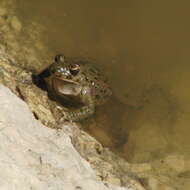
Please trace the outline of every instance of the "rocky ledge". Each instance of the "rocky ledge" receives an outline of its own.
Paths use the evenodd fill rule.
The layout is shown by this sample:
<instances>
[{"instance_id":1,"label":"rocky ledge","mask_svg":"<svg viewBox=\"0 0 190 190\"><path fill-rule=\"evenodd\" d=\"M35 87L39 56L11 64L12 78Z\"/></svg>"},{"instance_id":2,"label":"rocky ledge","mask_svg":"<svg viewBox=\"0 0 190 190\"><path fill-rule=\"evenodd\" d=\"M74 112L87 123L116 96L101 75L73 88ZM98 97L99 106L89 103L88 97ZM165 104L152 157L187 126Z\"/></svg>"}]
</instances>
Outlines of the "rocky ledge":
<instances>
[{"instance_id":1,"label":"rocky ledge","mask_svg":"<svg viewBox=\"0 0 190 190\"><path fill-rule=\"evenodd\" d=\"M4 172L0 172L0 185L1 189L47 189L90 190L106 190L110 189L121 190L132 190L133 188L116 187L110 184L101 182L97 177L87 161L82 158L72 145L70 136L64 131L68 131L67 128L73 126L65 125L63 126L63 130L58 131L44 126L38 121L34 117L30 111L26 103L19 98L8 89L2 85L0 85L0 102L1 106L0 123L0 145L1 149L0 156L1 157L0 164L0 170Z\"/></svg>"}]
</instances>

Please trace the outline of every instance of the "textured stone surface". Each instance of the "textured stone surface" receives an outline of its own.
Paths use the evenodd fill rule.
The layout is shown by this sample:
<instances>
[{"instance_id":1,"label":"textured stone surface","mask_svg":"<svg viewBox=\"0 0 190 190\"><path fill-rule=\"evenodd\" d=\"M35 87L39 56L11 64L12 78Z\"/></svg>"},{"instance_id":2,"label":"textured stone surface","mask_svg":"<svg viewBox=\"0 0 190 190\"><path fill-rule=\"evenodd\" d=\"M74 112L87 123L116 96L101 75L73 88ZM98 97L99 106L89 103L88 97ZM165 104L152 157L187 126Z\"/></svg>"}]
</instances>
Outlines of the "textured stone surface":
<instances>
[{"instance_id":1,"label":"textured stone surface","mask_svg":"<svg viewBox=\"0 0 190 190\"><path fill-rule=\"evenodd\" d=\"M58 131L45 127L35 119L25 102L24 102L15 95L7 88L1 85L0 86L0 103L1 107L0 118L0 168L1 172L0 173L0 189L6 190L11 189L51 189L56 190L61 189L70 190L78 189L89 190L123 189L123 190L128 188L115 187L110 185L105 186L101 181L98 181L93 171L85 160L81 158L77 151L73 148L69 136L62 131Z\"/></svg>"}]
</instances>

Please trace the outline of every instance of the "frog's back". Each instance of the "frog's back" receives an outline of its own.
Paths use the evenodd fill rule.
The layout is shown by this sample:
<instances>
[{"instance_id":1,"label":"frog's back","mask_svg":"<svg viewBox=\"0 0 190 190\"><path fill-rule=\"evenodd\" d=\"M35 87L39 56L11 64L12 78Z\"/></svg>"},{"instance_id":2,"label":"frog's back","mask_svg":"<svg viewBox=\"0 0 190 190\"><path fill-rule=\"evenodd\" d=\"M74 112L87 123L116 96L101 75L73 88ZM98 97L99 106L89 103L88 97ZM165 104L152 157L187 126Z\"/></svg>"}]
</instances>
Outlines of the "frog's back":
<instances>
[{"instance_id":1,"label":"frog's back","mask_svg":"<svg viewBox=\"0 0 190 190\"><path fill-rule=\"evenodd\" d=\"M87 80L91 86L92 92L93 97L94 95L95 104L98 105L104 104L107 100L112 94L112 92L110 86L109 86L107 78L103 74L98 68L91 64L87 64L85 69L86 77Z\"/></svg>"}]
</instances>

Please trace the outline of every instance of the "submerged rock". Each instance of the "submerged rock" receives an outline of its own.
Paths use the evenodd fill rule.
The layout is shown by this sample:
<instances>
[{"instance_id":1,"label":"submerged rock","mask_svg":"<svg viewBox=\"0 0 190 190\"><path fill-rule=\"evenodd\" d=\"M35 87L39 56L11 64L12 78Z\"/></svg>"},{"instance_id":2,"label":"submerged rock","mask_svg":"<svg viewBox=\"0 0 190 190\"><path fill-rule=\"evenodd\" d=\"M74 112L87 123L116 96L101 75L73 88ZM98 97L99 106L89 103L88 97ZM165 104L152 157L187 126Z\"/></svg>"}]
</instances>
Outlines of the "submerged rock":
<instances>
[{"instance_id":1,"label":"submerged rock","mask_svg":"<svg viewBox=\"0 0 190 190\"><path fill-rule=\"evenodd\" d=\"M13 16L11 20L11 27L15 30L19 32L22 28L21 22L20 22L16 16Z\"/></svg>"}]
</instances>

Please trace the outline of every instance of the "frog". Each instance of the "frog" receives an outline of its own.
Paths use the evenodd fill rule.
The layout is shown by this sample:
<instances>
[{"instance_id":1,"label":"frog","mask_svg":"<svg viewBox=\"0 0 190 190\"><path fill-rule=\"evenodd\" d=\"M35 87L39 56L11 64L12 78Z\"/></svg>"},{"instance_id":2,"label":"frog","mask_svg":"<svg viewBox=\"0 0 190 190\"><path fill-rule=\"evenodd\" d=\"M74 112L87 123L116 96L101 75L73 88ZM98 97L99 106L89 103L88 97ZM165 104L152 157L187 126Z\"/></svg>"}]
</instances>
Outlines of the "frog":
<instances>
[{"instance_id":1,"label":"frog","mask_svg":"<svg viewBox=\"0 0 190 190\"><path fill-rule=\"evenodd\" d=\"M72 109L64 113L64 119L70 121L80 121L90 117L95 113L96 107L104 104L109 98L113 94L107 79L101 70L94 65L86 61L78 59L74 59L70 57L67 57L63 54L59 54L54 57L53 62L46 68L41 71L38 76L42 79L43 77L44 82L47 87L47 91L50 92L53 98L64 106L70 107Z\"/></svg>"}]
</instances>

